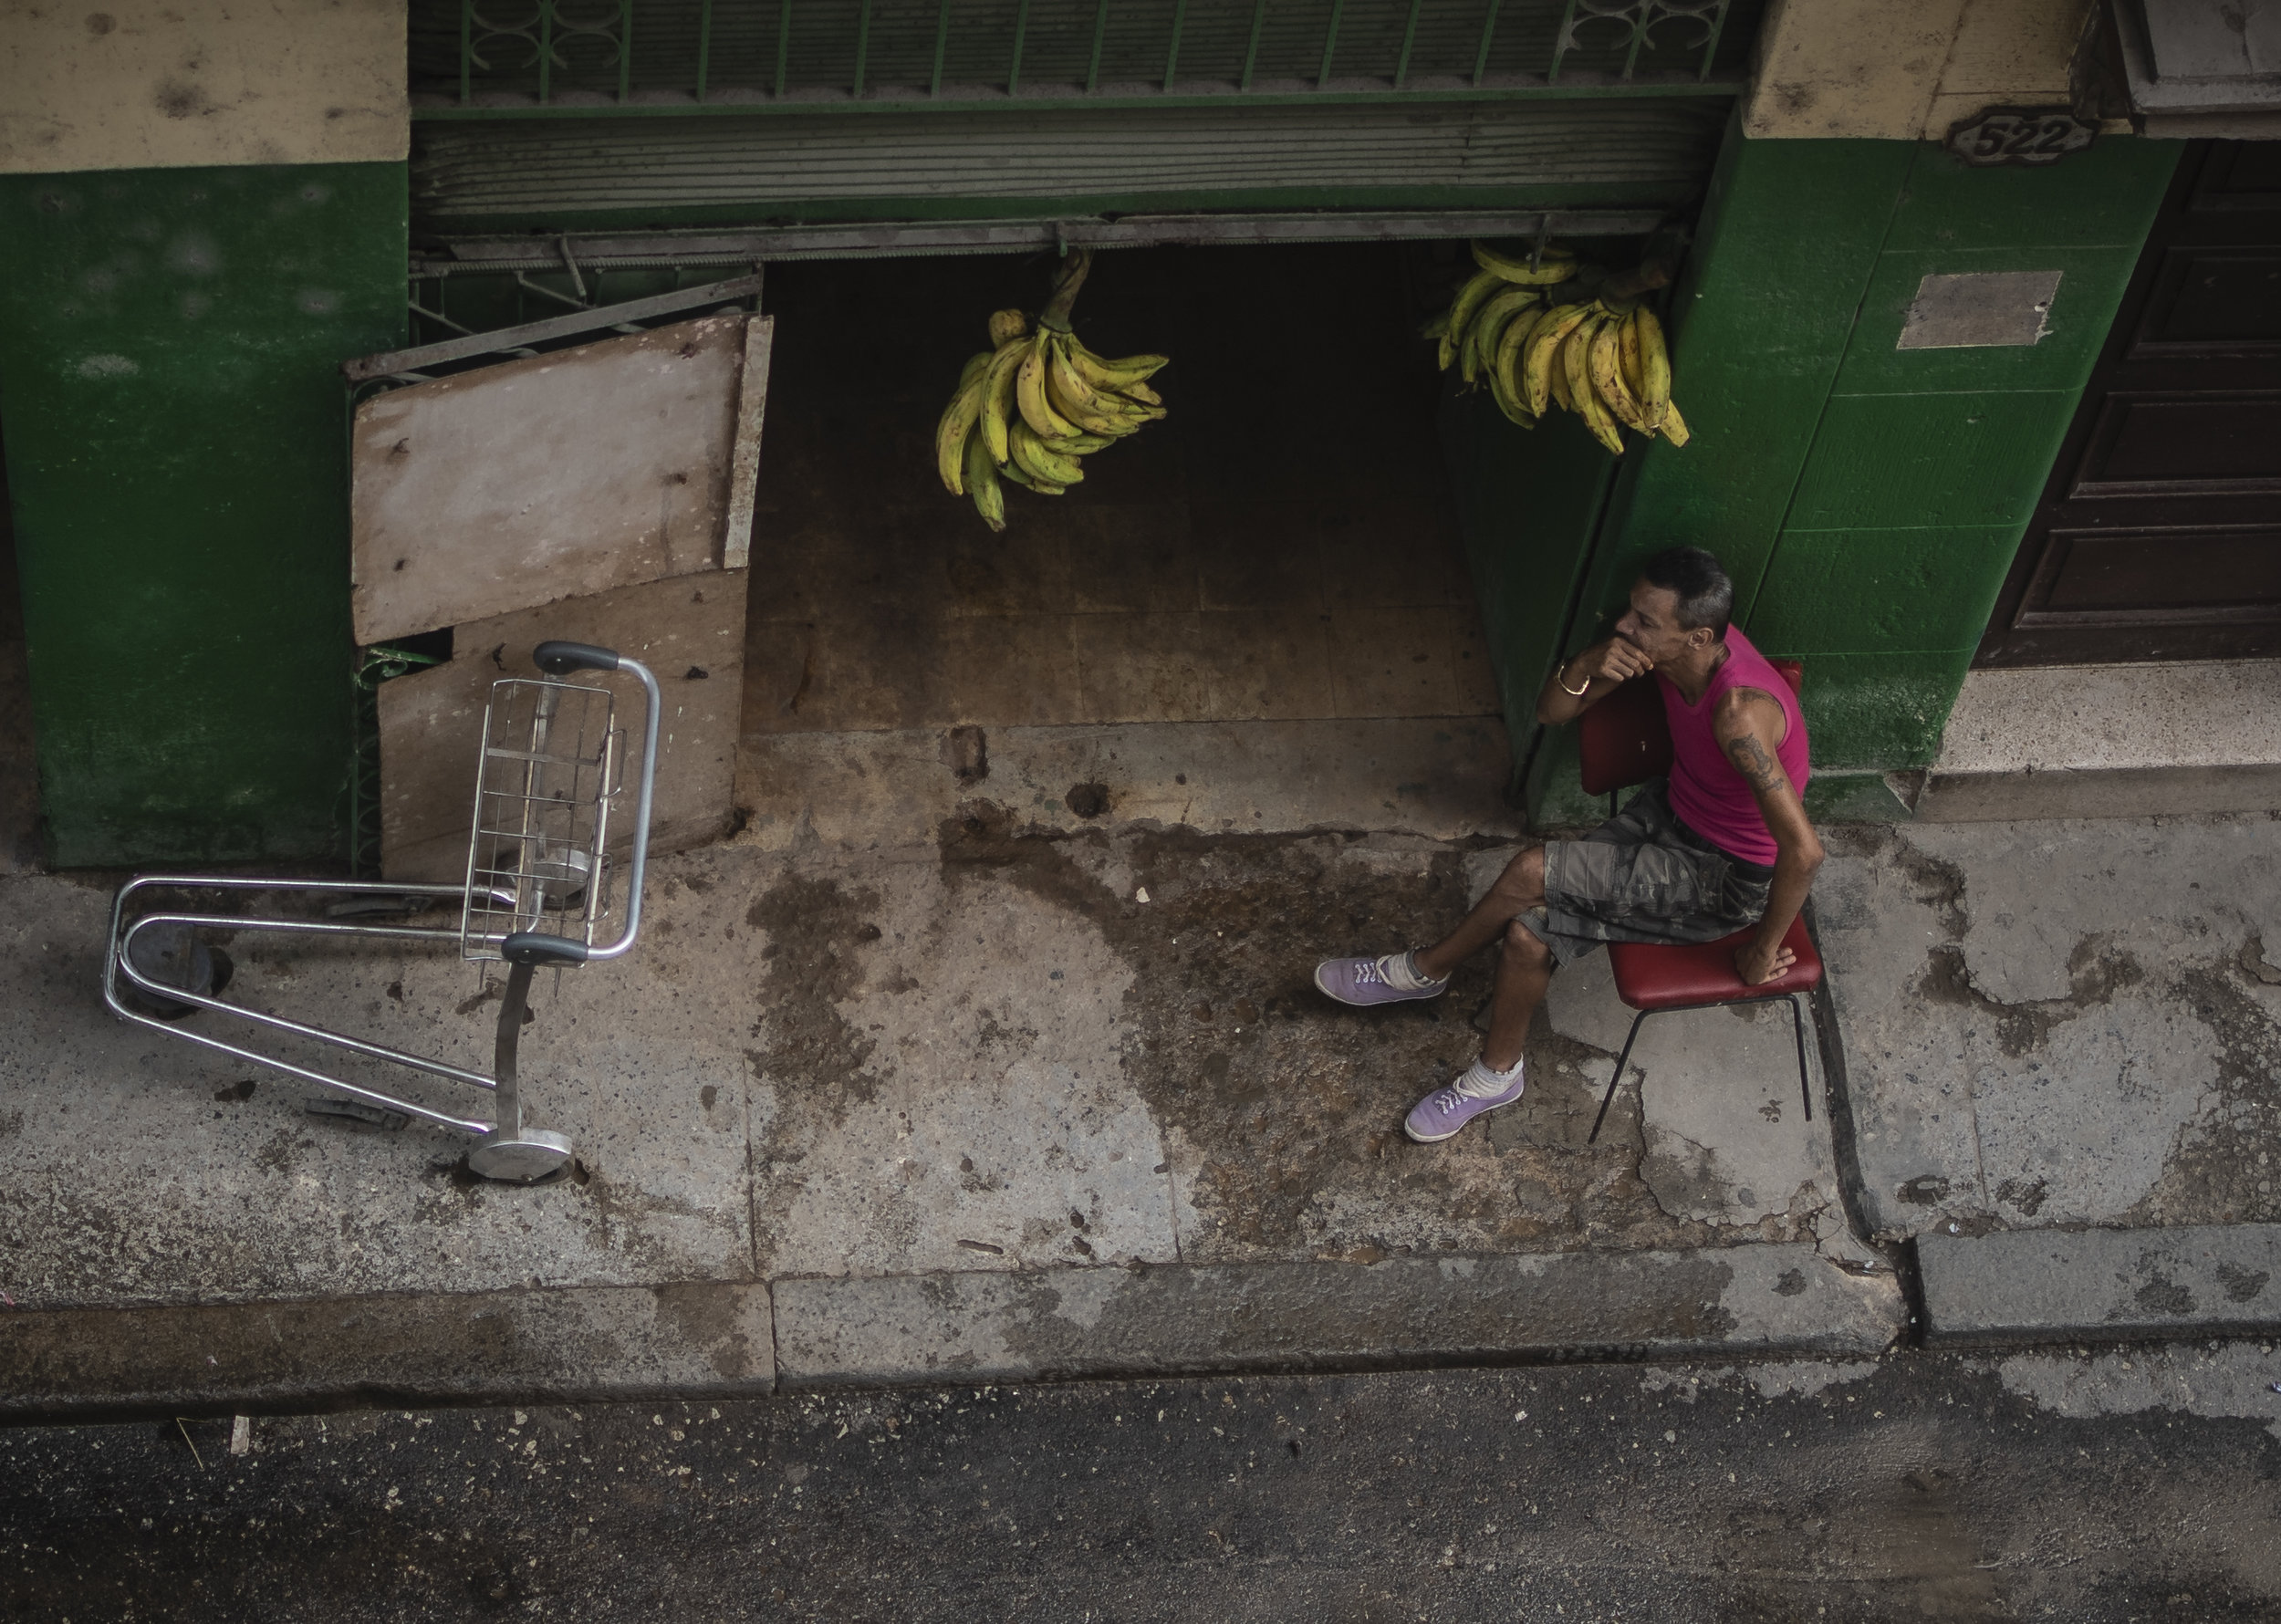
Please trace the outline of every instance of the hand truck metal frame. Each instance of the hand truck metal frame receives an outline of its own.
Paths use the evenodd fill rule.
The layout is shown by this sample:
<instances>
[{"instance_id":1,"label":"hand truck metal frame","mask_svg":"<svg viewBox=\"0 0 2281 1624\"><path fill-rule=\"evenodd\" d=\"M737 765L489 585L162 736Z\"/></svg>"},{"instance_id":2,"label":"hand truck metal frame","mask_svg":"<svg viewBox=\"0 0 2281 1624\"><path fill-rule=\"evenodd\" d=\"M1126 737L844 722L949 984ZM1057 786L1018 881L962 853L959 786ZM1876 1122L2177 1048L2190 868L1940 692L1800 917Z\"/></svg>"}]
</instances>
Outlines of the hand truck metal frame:
<instances>
[{"instance_id":1,"label":"hand truck metal frame","mask_svg":"<svg viewBox=\"0 0 2281 1624\"><path fill-rule=\"evenodd\" d=\"M462 885L170 874L135 876L114 898L103 979L105 1001L120 1018L311 1082L355 1100L478 1137L468 1166L485 1179L527 1183L568 1165L574 1147L565 1134L526 1126L516 1054L533 974L539 966L567 967L624 957L639 936L661 705L657 679L641 662L591 645L549 640L534 650L534 663L557 680L578 671L630 672L642 685L646 705L622 926L613 941L596 946L595 925L609 913L608 809L622 790L622 732L612 725L612 693L596 683L512 678L495 682L485 714L465 880ZM195 985L197 932L268 932L296 935L457 943L467 962L504 962L509 968L497 1020L492 1075L223 1000L220 986ZM200 1011L219 1012L275 1034L303 1038L492 1093L492 1119L458 1116L172 1024ZM278 894L332 900L335 913L359 898L458 900L462 917L456 928L224 913L165 907L135 913L129 905L142 893L160 890Z\"/></svg>"}]
</instances>

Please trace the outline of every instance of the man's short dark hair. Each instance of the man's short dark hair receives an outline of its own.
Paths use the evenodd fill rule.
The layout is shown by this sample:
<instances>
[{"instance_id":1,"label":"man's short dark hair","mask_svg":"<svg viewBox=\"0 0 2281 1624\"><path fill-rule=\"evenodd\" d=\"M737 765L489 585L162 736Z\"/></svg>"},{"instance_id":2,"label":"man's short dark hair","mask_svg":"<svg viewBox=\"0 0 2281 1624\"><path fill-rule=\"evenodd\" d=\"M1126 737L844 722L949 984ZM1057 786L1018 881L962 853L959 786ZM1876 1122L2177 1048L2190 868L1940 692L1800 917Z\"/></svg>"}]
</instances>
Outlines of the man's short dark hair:
<instances>
[{"instance_id":1,"label":"man's short dark hair","mask_svg":"<svg viewBox=\"0 0 2281 1624\"><path fill-rule=\"evenodd\" d=\"M1713 631L1714 643L1724 643L1734 605L1734 585L1717 558L1706 550L1691 547L1678 547L1661 551L1647 560L1640 574L1647 585L1673 592L1677 599L1676 619L1682 630L1707 628Z\"/></svg>"}]
</instances>

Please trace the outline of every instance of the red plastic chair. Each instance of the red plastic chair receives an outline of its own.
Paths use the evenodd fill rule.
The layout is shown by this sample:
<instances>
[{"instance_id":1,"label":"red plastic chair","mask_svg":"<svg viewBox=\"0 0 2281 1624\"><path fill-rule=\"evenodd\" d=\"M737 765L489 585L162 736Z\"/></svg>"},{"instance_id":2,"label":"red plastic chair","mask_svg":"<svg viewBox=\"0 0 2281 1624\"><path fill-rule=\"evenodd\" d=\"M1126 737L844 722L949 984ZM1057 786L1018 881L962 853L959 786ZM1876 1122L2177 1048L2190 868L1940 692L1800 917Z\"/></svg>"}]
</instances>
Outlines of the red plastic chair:
<instances>
[{"instance_id":1,"label":"red plastic chair","mask_svg":"<svg viewBox=\"0 0 2281 1624\"><path fill-rule=\"evenodd\" d=\"M1716 941L1690 944L1614 942L1608 946L1619 996L1637 1012L1587 1142L1596 1142L1643 1022L1652 1013L1781 1001L1788 1004L1792 1013L1806 1120L1813 1117L1805 1042L1805 1018L1797 997L1820 984L1824 965L1800 916L1790 926L1784 942L1796 956L1792 966L1774 982L1745 987L1735 971L1733 953L1756 933L1754 926ZM1587 793L1609 795L1612 813L1616 791L1669 774L1673 752L1661 698L1651 676L1628 681L1579 718L1580 776ZM1803 664L1794 660L1773 662L1796 693L1802 686Z\"/></svg>"}]
</instances>

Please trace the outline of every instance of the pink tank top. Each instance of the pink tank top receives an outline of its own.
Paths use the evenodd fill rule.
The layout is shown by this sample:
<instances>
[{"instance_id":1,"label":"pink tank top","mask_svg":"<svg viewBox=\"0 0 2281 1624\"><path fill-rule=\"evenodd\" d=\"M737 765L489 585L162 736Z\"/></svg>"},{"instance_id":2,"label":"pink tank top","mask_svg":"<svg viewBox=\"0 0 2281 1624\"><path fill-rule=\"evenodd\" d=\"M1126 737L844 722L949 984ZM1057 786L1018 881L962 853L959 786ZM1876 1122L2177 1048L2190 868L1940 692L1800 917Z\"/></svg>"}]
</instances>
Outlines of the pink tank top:
<instances>
[{"instance_id":1,"label":"pink tank top","mask_svg":"<svg viewBox=\"0 0 2281 1624\"><path fill-rule=\"evenodd\" d=\"M1755 688L1772 695L1781 704L1787 724L1776 755L1796 792L1802 796L1810 772L1807 734L1796 697L1787 682L1737 629L1730 628L1725 639L1729 655L1713 674L1699 703L1690 706L1672 681L1657 673L1674 751L1668 794L1672 809L1686 825L1724 851L1753 864L1773 865L1779 849L1766 826L1749 785L1725 756L1713 734L1713 721L1720 697L1734 687Z\"/></svg>"}]
</instances>

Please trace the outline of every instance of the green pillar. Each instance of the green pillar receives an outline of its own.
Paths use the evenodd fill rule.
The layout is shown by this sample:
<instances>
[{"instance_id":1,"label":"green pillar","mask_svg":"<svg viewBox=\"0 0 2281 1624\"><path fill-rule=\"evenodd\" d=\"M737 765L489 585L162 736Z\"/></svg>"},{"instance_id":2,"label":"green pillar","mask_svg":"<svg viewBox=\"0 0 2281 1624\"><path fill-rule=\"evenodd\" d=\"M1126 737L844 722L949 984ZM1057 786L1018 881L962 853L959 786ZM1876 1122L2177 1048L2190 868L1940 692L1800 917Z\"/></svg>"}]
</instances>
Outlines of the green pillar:
<instances>
[{"instance_id":1,"label":"green pillar","mask_svg":"<svg viewBox=\"0 0 2281 1624\"><path fill-rule=\"evenodd\" d=\"M1863 141L1746 141L1731 129L1672 317L1674 390L1693 435L1687 447L1633 443L1620 474L1566 649L1605 636L1645 556L1686 542L1718 552L1738 584L1737 620L1764 651L1806 661L1805 706L1823 787L1811 798L1823 812L1863 802L1882 772L1926 766L2171 177L2177 144L2109 136L2046 169L1966 169L1937 144ZM2061 271L2046 337L2033 346L1900 351L1895 345L1922 277L1931 273ZM1547 751L1532 781L1531 814L1540 823L1579 820L1596 810L1575 788L1572 760Z\"/></svg>"},{"instance_id":2,"label":"green pillar","mask_svg":"<svg viewBox=\"0 0 2281 1624\"><path fill-rule=\"evenodd\" d=\"M344 854L351 733L343 359L405 341L406 168L399 163L103 172L0 178L0 416L16 522L49 859L60 866L339 860Z\"/></svg>"}]
</instances>

